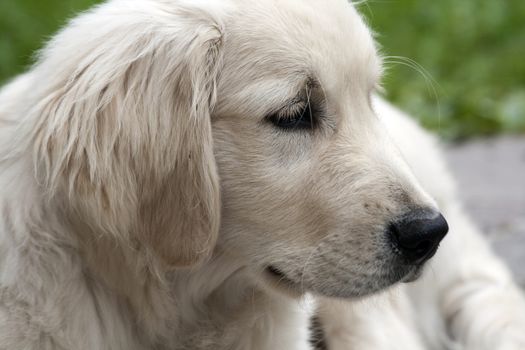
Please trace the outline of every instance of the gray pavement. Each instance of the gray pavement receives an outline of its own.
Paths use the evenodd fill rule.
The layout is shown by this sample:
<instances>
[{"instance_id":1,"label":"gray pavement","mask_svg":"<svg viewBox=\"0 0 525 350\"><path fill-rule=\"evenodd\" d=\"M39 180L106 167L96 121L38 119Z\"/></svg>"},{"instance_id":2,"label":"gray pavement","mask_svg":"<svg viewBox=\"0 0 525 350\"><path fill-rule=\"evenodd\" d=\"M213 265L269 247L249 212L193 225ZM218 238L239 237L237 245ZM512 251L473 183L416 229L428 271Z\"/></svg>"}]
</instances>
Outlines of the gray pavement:
<instances>
[{"instance_id":1,"label":"gray pavement","mask_svg":"<svg viewBox=\"0 0 525 350\"><path fill-rule=\"evenodd\" d=\"M458 189L467 209L477 224L485 233L493 245L495 250L510 266L521 285L525 287L525 137L502 137L498 138L479 140L449 147L447 151L447 157L458 184Z\"/></svg>"}]
</instances>

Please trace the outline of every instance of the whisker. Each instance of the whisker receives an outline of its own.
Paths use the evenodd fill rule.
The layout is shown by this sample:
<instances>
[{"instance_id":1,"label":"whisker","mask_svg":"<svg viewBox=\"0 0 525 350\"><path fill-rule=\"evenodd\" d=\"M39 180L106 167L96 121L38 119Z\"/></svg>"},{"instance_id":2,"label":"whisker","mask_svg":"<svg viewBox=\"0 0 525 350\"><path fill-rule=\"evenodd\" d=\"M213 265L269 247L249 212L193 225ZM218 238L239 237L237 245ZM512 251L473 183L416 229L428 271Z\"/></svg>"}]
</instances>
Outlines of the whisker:
<instances>
[{"instance_id":1,"label":"whisker","mask_svg":"<svg viewBox=\"0 0 525 350\"><path fill-rule=\"evenodd\" d=\"M438 117L438 131L442 130L441 129L441 120L442 116L441 109L441 104L439 99L439 95L437 91L436 86L441 89L439 83L433 78L432 74L421 65L414 60L406 57L400 56L383 56L384 64L396 64L408 67L414 70L421 75L424 79L427 90L429 94L431 94L436 104L437 111Z\"/></svg>"},{"instance_id":2,"label":"whisker","mask_svg":"<svg viewBox=\"0 0 525 350\"><path fill-rule=\"evenodd\" d=\"M323 240L321 240L311 251L306 260L301 271L301 283L300 281L301 290L304 290L304 277L307 270L308 265L311 258L314 254L320 247L323 243Z\"/></svg>"}]
</instances>

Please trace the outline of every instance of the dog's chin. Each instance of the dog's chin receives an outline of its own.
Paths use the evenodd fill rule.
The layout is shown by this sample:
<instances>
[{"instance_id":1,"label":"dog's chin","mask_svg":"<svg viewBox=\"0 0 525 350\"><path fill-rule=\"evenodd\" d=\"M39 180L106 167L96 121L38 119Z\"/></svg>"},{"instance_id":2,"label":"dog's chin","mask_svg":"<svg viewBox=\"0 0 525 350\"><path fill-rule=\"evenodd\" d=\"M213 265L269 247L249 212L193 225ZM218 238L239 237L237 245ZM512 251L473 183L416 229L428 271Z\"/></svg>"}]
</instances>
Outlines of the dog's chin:
<instances>
[{"instance_id":1,"label":"dog's chin","mask_svg":"<svg viewBox=\"0 0 525 350\"><path fill-rule=\"evenodd\" d=\"M366 282L367 288L356 288L357 283L353 284L342 280L340 285L335 285L329 286L320 278L312 283L303 281L297 282L290 278L281 270L276 267L271 265L266 267L262 274L262 278L264 285L272 290L285 295L296 298L302 296L307 292L325 297L344 299L354 299L366 297L380 292L399 283L410 283L416 281L422 274L424 264L419 266L411 265L405 265L395 270L390 270L390 273L379 278L371 278Z\"/></svg>"}]
</instances>

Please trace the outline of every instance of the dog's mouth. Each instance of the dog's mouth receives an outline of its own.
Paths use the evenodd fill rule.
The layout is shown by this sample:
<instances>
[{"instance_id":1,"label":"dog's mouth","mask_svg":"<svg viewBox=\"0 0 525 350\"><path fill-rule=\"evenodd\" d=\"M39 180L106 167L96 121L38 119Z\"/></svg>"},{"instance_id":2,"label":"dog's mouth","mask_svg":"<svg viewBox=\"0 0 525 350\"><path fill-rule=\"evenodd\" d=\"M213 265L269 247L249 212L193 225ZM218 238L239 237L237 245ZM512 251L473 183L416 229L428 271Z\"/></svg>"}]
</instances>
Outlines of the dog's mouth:
<instances>
[{"instance_id":1,"label":"dog's mouth","mask_svg":"<svg viewBox=\"0 0 525 350\"><path fill-rule=\"evenodd\" d=\"M278 268L272 265L270 265L265 268L264 273L264 279L273 287L290 295L297 296L303 294L302 289L300 284L292 280L283 272Z\"/></svg>"},{"instance_id":2,"label":"dog's mouth","mask_svg":"<svg viewBox=\"0 0 525 350\"><path fill-rule=\"evenodd\" d=\"M285 279L286 277L283 272L276 268L276 267L269 265L266 269L266 271L278 278Z\"/></svg>"}]
</instances>

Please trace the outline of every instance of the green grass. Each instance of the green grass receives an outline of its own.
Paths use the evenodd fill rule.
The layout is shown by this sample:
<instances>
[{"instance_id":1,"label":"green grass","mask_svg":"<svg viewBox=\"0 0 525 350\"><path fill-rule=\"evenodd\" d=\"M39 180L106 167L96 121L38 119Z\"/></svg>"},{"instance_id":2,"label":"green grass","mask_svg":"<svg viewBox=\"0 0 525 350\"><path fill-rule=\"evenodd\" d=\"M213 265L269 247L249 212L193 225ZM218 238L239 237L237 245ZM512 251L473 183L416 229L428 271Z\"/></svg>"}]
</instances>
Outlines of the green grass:
<instances>
[{"instance_id":1,"label":"green grass","mask_svg":"<svg viewBox=\"0 0 525 350\"><path fill-rule=\"evenodd\" d=\"M30 64L35 53L50 36L66 23L66 19L71 17L79 11L84 10L96 2L92 0L0 0L0 83L25 70Z\"/></svg>"},{"instance_id":2,"label":"green grass","mask_svg":"<svg viewBox=\"0 0 525 350\"><path fill-rule=\"evenodd\" d=\"M525 132L525 0L489 1L485 0L370 0L360 6L361 11L378 34L377 39L382 46L385 56L400 56L412 59L424 67L433 81L429 83L418 71L401 64L389 64L384 82L389 98L420 119L425 126L438 131L445 138L453 139L507 132ZM33 53L71 16L97 2L92 0L2 0L0 4L0 84L25 69L31 62Z\"/></svg>"},{"instance_id":3,"label":"green grass","mask_svg":"<svg viewBox=\"0 0 525 350\"><path fill-rule=\"evenodd\" d=\"M424 125L439 132L444 137L453 139L507 132L525 132L525 0L492 1L488 0L449 0L377 1L371 0L366 4L361 5L361 11L368 17L368 21L378 34L378 39L386 56L403 56L413 59L426 69L434 81L432 85L437 96L422 75L415 70L400 64L386 65L389 69L385 78L388 97L419 118Z\"/></svg>"}]
</instances>

